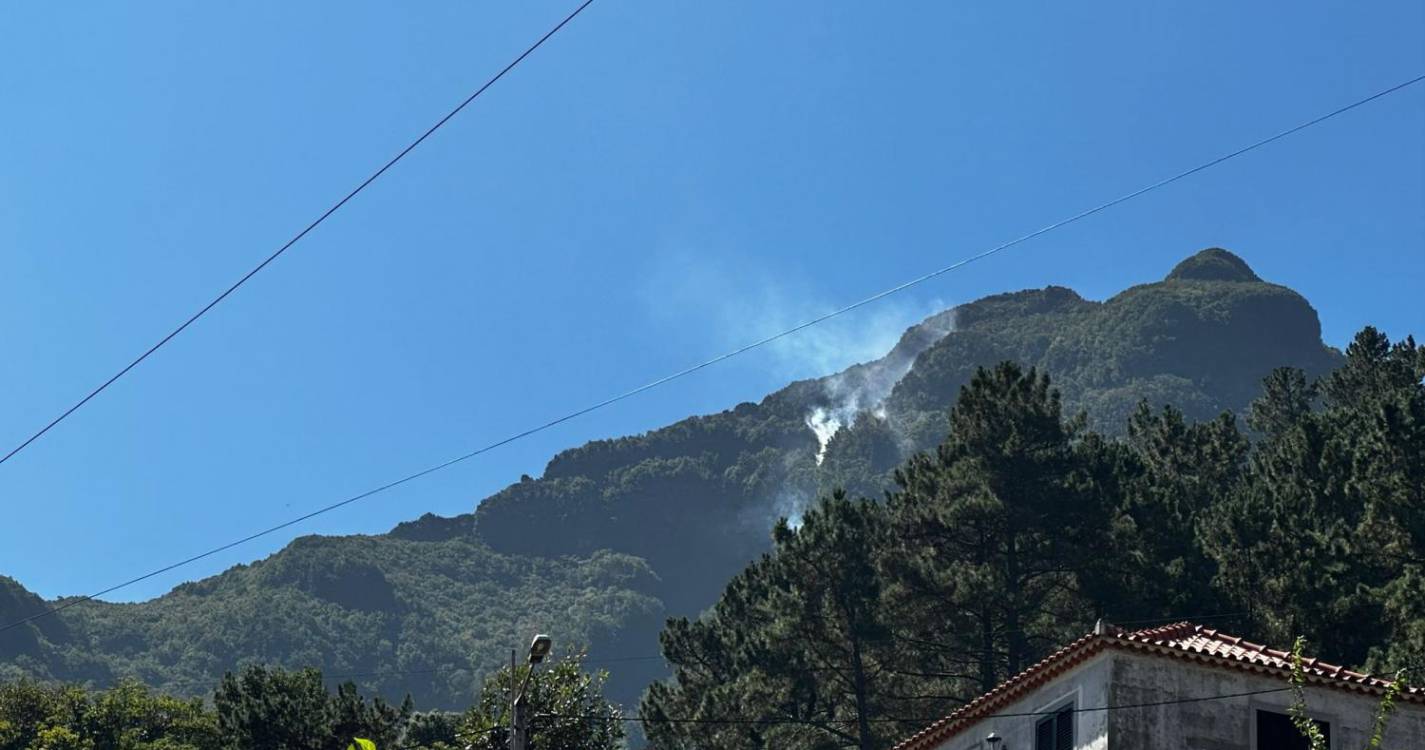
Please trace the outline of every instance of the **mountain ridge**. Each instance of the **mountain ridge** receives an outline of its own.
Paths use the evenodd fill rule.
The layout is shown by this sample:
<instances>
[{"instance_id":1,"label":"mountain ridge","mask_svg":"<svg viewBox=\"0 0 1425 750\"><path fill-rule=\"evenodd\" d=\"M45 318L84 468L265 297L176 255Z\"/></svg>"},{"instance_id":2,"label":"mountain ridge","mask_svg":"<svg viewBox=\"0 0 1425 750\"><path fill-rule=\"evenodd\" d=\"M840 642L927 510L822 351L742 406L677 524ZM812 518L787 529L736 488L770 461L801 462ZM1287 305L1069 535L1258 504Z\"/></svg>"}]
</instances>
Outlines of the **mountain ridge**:
<instances>
[{"instance_id":1,"label":"mountain ridge","mask_svg":"<svg viewBox=\"0 0 1425 750\"><path fill-rule=\"evenodd\" d=\"M386 673L363 679L363 687L390 695L410 691L421 705L452 707L467 702L478 679L503 663L506 648L537 628L589 646L592 659L652 656L664 617L699 613L743 565L767 549L768 531L778 516L796 518L812 499L836 486L875 497L886 485L888 472L908 454L935 446L945 434L947 409L976 368L1009 359L1049 371L1071 411L1085 411L1094 425L1117 433L1138 401L1175 404L1194 420L1244 408L1270 369L1291 364L1317 376L1334 367L1341 355L1320 342L1320 323L1309 302L1290 289L1263 281L1237 255L1212 247L1181 261L1163 278L1094 302L1060 285L993 295L938 313L907 329L886 356L819 378L796 381L762 398L635 435L593 441L552 455L542 475L512 483L457 517L420 516L383 534L300 537L279 552L136 604L84 603L0 635L0 677L31 676L102 683L128 674L178 693L200 693L244 660L319 665L333 673ZM612 696L628 701L661 671L653 660L621 662L609 687ZM0 621L12 621L46 604L12 580L0 578Z\"/></svg>"}]
</instances>

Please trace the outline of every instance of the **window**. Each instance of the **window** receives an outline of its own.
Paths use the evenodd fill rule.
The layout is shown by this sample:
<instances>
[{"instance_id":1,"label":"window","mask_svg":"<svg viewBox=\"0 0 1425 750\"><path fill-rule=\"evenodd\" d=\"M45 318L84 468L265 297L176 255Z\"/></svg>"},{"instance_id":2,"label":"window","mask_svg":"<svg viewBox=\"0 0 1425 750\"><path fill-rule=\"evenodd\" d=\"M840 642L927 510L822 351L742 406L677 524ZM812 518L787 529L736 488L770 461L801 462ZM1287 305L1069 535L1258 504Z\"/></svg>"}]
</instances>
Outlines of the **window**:
<instances>
[{"instance_id":1,"label":"window","mask_svg":"<svg viewBox=\"0 0 1425 750\"><path fill-rule=\"evenodd\" d=\"M1294 726L1289 715L1258 709L1256 716L1256 750L1309 750L1308 740ZM1330 747L1330 723L1316 719L1316 723Z\"/></svg>"},{"instance_id":2,"label":"window","mask_svg":"<svg viewBox=\"0 0 1425 750\"><path fill-rule=\"evenodd\" d=\"M1074 718L1073 705L1069 704L1060 708L1051 716L1041 719L1036 724L1034 750L1072 750L1074 743Z\"/></svg>"}]
</instances>

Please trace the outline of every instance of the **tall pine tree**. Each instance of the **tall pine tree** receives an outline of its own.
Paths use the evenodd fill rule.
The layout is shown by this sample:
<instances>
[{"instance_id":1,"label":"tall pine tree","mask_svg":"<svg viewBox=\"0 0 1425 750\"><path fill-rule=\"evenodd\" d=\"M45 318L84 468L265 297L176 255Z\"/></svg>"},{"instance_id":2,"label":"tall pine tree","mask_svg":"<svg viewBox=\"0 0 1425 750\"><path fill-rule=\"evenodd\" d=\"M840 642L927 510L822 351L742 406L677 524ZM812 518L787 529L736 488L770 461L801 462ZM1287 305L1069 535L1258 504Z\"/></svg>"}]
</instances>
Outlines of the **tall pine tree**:
<instances>
[{"instance_id":1,"label":"tall pine tree","mask_svg":"<svg viewBox=\"0 0 1425 750\"><path fill-rule=\"evenodd\" d=\"M982 692L1027 666L1046 649L1078 631L1093 609L1080 590L1078 575L1094 562L1093 548L1106 524L1105 505L1091 492L1089 479L1079 468L1074 446L1078 425L1065 422L1059 397L1046 375L1005 362L993 370L980 370L962 390L950 416L951 434L933 455L914 456L895 476L899 489L888 498L897 549L889 559L900 611L910 614L916 627L942 644L940 672L968 679Z\"/></svg>"}]
</instances>

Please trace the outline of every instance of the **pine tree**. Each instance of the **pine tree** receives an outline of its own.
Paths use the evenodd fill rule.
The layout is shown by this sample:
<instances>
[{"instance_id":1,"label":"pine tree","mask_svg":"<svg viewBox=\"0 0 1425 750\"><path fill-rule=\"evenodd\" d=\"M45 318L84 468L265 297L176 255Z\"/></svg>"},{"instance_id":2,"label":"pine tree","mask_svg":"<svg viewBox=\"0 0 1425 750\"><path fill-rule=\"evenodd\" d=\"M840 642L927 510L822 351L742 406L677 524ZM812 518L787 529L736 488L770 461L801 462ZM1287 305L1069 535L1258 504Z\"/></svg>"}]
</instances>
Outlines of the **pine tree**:
<instances>
[{"instance_id":1,"label":"pine tree","mask_svg":"<svg viewBox=\"0 0 1425 750\"><path fill-rule=\"evenodd\" d=\"M1318 396L1317 384L1309 382L1304 372L1296 368L1283 367L1275 370L1264 379L1262 395L1248 408L1247 423L1251 428L1269 437L1278 436L1297 425L1311 413Z\"/></svg>"},{"instance_id":2,"label":"pine tree","mask_svg":"<svg viewBox=\"0 0 1425 750\"><path fill-rule=\"evenodd\" d=\"M1218 498L1238 487L1246 473L1249 445L1230 413L1208 422L1189 423L1181 411L1169 406L1155 413L1144 403L1130 419L1122 455L1113 466L1116 475L1098 495L1114 505L1111 536L1113 551L1100 564L1116 574L1120 588L1097 591L1095 597L1109 619L1171 618L1182 613L1202 613L1214 609L1214 593L1210 587L1214 566L1193 537L1198 521ZM1115 454L1112 448L1099 449Z\"/></svg>"},{"instance_id":3,"label":"pine tree","mask_svg":"<svg viewBox=\"0 0 1425 750\"><path fill-rule=\"evenodd\" d=\"M1249 479L1221 498L1199 527L1200 544L1217 565L1216 586L1227 599L1252 611L1252 630L1267 641L1286 641L1301 633L1316 642L1330 643L1339 657L1358 664L1374 651L1376 668L1391 666L1425 653L1425 642L1410 634L1425 613L1418 604L1425 538L1425 411L1425 357L1410 338L1394 345L1376 329L1366 328L1349 345L1345 364L1321 383L1322 409L1307 413L1293 407L1290 422L1278 420L1252 454ZM1258 414L1282 414L1281 404L1300 400L1284 397L1280 378L1272 377Z\"/></svg>"},{"instance_id":4,"label":"pine tree","mask_svg":"<svg viewBox=\"0 0 1425 750\"><path fill-rule=\"evenodd\" d=\"M1091 565L1093 544L1106 524L1103 506L1088 490L1087 477L1077 469L1074 442L1078 427L1063 420L1059 396L1046 376L1006 362L992 371L980 370L962 390L951 416L951 434L933 455L914 456L895 476L899 489L888 499L899 549L890 559L901 606L914 617L923 633L935 633L944 645L939 672L973 680L982 691L1026 667L1041 652L1072 634L1090 615L1091 607L1079 590L1077 575Z\"/></svg>"},{"instance_id":5,"label":"pine tree","mask_svg":"<svg viewBox=\"0 0 1425 750\"><path fill-rule=\"evenodd\" d=\"M810 509L795 529L783 518L774 531L774 550L734 579L710 615L698 621L674 620L663 634L663 651L675 670L675 680L653 686L645 697L642 709L650 739L660 748L831 747L873 750L915 725L895 726L882 719L916 710L914 698L897 689L903 675L893 665L901 649L883 615L882 580L875 556L884 547L885 519L884 508L869 500L852 500L839 491ZM733 717L759 720L763 723L682 724L664 719L688 717L706 719Z\"/></svg>"},{"instance_id":6,"label":"pine tree","mask_svg":"<svg viewBox=\"0 0 1425 750\"><path fill-rule=\"evenodd\" d=\"M238 674L226 674L213 696L221 734L236 746L257 750L326 750L330 745L331 712L326 691L319 671L312 669L291 672L278 668L256 666L246 668Z\"/></svg>"}]
</instances>

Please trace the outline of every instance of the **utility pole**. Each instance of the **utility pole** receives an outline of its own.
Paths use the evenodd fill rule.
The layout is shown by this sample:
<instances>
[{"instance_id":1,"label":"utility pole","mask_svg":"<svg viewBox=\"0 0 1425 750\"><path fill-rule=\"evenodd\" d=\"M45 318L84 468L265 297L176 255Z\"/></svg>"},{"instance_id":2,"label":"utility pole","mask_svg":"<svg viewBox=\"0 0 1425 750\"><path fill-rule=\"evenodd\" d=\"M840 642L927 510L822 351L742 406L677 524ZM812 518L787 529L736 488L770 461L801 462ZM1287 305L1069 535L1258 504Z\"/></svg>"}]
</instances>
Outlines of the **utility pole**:
<instances>
[{"instance_id":1,"label":"utility pole","mask_svg":"<svg viewBox=\"0 0 1425 750\"><path fill-rule=\"evenodd\" d=\"M511 723L510 742L510 750L526 750L526 744L520 737L519 707L520 703L519 697L515 689L516 669L516 649L511 649L510 698L510 719Z\"/></svg>"},{"instance_id":2,"label":"utility pole","mask_svg":"<svg viewBox=\"0 0 1425 750\"><path fill-rule=\"evenodd\" d=\"M512 736L512 750L528 750L529 742L529 726L528 703L524 695L519 695L513 705L513 714L512 719L514 726Z\"/></svg>"}]
</instances>

